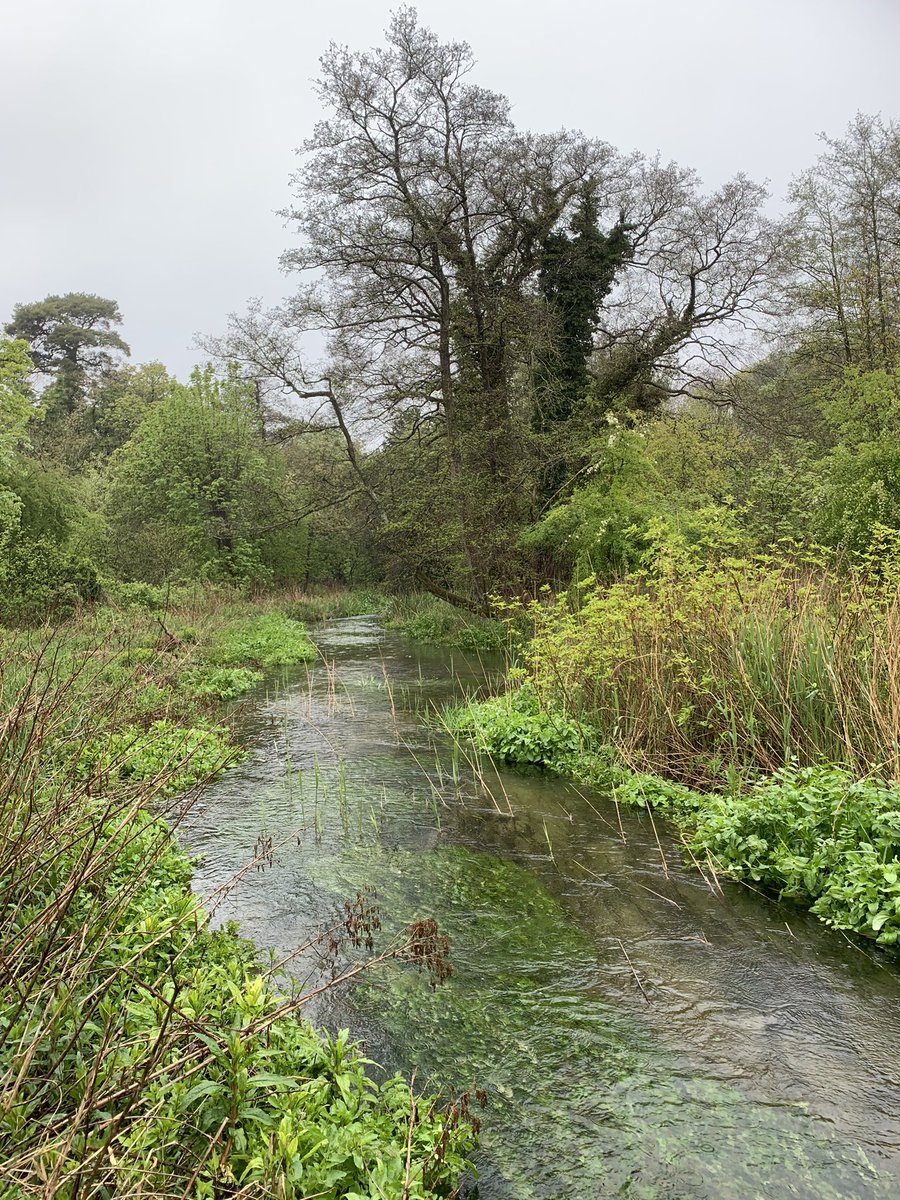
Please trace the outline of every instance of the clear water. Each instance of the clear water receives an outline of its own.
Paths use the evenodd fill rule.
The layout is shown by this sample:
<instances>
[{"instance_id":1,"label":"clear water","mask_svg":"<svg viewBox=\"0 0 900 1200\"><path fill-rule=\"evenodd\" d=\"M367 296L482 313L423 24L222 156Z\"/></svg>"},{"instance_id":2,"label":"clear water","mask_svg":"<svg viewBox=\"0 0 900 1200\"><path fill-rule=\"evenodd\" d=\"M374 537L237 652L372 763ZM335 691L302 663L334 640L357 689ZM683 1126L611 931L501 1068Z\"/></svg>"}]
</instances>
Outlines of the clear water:
<instances>
[{"instance_id":1,"label":"clear water","mask_svg":"<svg viewBox=\"0 0 900 1200\"><path fill-rule=\"evenodd\" d=\"M248 937L282 957L304 942L340 901L374 885L387 928L418 916L434 916L450 938L454 976L437 991L410 965L390 963L313 1010L316 1021L350 1028L381 1064L417 1073L418 1085L459 1090L474 1081L490 1093L478 1163L480 1200L616 1197L727 1200L900 1197L900 962L859 946L798 911L737 885L712 886L682 864L680 849L661 826L558 780L467 763L422 714L491 679L500 666L386 635L373 617L330 622L315 634L324 661L287 677L278 691L260 695L247 722L252 754L210 789L183 829L188 847L203 855L195 886L205 896L229 882L251 858L258 835L274 838L274 863L246 873L217 901L217 919L238 919ZM292 969L301 976L313 969L302 955Z\"/></svg>"}]
</instances>

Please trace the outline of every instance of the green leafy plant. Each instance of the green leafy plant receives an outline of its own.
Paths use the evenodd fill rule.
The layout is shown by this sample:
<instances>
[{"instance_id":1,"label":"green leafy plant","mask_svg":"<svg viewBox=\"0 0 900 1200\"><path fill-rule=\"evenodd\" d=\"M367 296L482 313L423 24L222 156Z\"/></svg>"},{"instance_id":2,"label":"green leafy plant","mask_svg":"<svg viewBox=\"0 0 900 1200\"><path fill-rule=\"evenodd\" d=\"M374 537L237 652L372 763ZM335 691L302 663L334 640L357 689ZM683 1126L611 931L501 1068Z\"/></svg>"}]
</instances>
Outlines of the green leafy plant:
<instances>
[{"instance_id":1,"label":"green leafy plant","mask_svg":"<svg viewBox=\"0 0 900 1200\"><path fill-rule=\"evenodd\" d=\"M237 760L242 755L231 741L228 730L221 726L183 727L166 720L156 720L146 729L133 725L110 731L85 743L77 750L77 767L80 773L101 777L110 784L121 781L145 782L161 779L164 794L174 794L211 777L224 767Z\"/></svg>"},{"instance_id":2,"label":"green leafy plant","mask_svg":"<svg viewBox=\"0 0 900 1200\"><path fill-rule=\"evenodd\" d=\"M263 667L290 665L314 659L315 649L303 627L282 613L272 612L250 619L236 622L216 637L209 650L209 657L212 662L224 665L257 664Z\"/></svg>"},{"instance_id":3,"label":"green leafy plant","mask_svg":"<svg viewBox=\"0 0 900 1200\"><path fill-rule=\"evenodd\" d=\"M582 730L556 707L542 708L536 694L531 688L522 687L481 703L471 703L444 715L447 728L453 732L468 735L476 747L512 764L540 766L563 774L574 757L585 746Z\"/></svg>"},{"instance_id":4,"label":"green leafy plant","mask_svg":"<svg viewBox=\"0 0 900 1200\"><path fill-rule=\"evenodd\" d=\"M195 695L225 702L236 699L245 694L263 680L263 675L259 672L245 667L220 667L195 669L185 673L180 680L181 686L189 688Z\"/></svg>"}]
</instances>

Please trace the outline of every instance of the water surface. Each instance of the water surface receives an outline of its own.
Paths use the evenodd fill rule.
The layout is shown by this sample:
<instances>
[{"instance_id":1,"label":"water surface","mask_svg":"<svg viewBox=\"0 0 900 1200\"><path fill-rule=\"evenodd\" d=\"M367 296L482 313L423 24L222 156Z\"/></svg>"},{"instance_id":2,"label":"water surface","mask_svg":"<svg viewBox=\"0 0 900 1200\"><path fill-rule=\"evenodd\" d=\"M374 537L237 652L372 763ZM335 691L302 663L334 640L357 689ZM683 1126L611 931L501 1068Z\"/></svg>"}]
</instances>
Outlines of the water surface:
<instances>
[{"instance_id":1,"label":"water surface","mask_svg":"<svg viewBox=\"0 0 900 1200\"><path fill-rule=\"evenodd\" d=\"M208 791L185 825L187 846L204 856L194 886L205 896L234 878L251 858L259 837L273 838L273 865L244 873L218 902L216 919L238 919L246 935L281 958L308 940L342 900L374 886L387 930L417 916L434 916L450 938L454 975L438 990L409 965L390 963L314 1009L317 1021L347 1027L390 1069L416 1070L418 1084L458 1090L475 1082L490 1093L479 1157L480 1200L617 1197L708 1200L897 1198L900 1194L900 971L898 961L825 928L807 914L735 884L717 885L683 866L679 848L662 826L564 782L469 762L422 717L467 690L496 683L501 664L413 643L380 629L375 617L329 622L314 634L323 661L294 672L254 706L245 726L252 753ZM308 954L291 967L299 977L315 970Z\"/></svg>"}]
</instances>

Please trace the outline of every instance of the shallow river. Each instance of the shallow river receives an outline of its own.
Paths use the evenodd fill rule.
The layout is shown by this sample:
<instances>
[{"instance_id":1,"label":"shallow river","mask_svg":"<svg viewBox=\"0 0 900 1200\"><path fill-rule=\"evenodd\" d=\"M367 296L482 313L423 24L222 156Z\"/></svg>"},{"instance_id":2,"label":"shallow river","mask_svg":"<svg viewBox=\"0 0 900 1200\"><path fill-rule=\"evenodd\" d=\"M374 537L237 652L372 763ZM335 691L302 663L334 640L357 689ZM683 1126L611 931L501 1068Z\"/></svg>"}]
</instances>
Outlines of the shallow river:
<instances>
[{"instance_id":1,"label":"shallow river","mask_svg":"<svg viewBox=\"0 0 900 1200\"><path fill-rule=\"evenodd\" d=\"M314 1019L331 1027L348 1026L389 1069L417 1070L417 1085L460 1090L474 1081L490 1093L478 1159L480 1200L616 1197L727 1200L900 1197L900 961L852 943L796 909L734 884L717 885L683 866L680 851L662 826L558 780L495 769L467 759L422 717L469 689L488 686L499 666L451 651L420 647L381 629L373 617L330 622L314 634L323 661L288 674L277 689L261 693L245 722L252 753L206 793L183 827L188 848L203 855L194 886L205 896L233 880L215 909L217 919L239 919L245 934L280 956L287 955L363 885L374 886L387 928L418 916L434 916L450 939L454 976L436 991L411 965L391 963L313 1009ZM273 863L233 879L253 856L258 837L273 838ZM314 970L307 954L291 968L300 976Z\"/></svg>"}]
</instances>

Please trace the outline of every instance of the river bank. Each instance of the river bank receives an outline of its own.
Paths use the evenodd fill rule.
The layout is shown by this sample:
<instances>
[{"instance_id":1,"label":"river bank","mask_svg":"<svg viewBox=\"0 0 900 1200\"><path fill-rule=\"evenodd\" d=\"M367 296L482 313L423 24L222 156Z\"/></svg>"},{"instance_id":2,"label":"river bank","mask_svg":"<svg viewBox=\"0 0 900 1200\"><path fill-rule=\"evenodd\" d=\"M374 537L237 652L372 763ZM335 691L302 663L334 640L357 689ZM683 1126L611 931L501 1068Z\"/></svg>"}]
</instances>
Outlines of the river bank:
<instances>
[{"instance_id":1,"label":"river bank","mask_svg":"<svg viewBox=\"0 0 900 1200\"><path fill-rule=\"evenodd\" d=\"M699 872L717 886L719 875L762 887L777 896L806 906L827 925L871 938L886 948L900 942L900 788L879 778L859 779L836 765L789 767L749 782L736 780L731 791L701 792L656 775L630 769L592 728L569 717L563 708L541 699L527 684L486 701L470 703L445 715L448 729L471 740L478 749L509 763L540 769L611 794L618 805L654 811L681 831L686 855Z\"/></svg>"},{"instance_id":2,"label":"river bank","mask_svg":"<svg viewBox=\"0 0 900 1200\"><path fill-rule=\"evenodd\" d=\"M3 904L0 1175L4 1194L103 1195L282 1195L439 1197L450 1193L464 1166L472 1132L464 1107L445 1112L396 1076L374 1084L347 1034L324 1035L298 1017L304 997L230 924L212 931L207 913L191 889L193 862L174 839L202 784L242 757L232 703L278 668L309 661L316 653L303 627L282 613L277 598L262 604L211 591L173 599L137 586L114 606L98 607L55 630L3 631L0 886ZM368 939L379 920L364 891L322 927L329 946ZM421 928L399 934L380 953L427 972L436 968L436 932ZM267 848L250 845L241 869L265 864Z\"/></svg>"}]
</instances>

